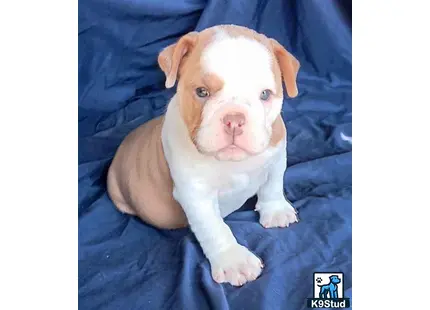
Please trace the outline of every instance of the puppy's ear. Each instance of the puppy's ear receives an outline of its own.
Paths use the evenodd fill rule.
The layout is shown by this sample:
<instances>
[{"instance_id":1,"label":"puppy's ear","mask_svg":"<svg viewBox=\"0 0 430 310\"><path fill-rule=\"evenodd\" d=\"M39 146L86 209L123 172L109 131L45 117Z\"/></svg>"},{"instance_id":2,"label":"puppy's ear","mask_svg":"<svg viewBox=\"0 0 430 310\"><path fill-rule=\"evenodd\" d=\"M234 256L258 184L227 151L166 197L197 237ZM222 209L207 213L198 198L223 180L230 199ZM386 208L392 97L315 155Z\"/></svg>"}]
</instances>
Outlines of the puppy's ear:
<instances>
[{"instance_id":1,"label":"puppy's ear","mask_svg":"<svg viewBox=\"0 0 430 310\"><path fill-rule=\"evenodd\" d=\"M300 67L299 61L291 54L279 43L275 39L270 39L271 44L276 58L282 74L283 80L285 84L288 96L292 98L296 97L298 94L297 84L296 82L298 71Z\"/></svg>"},{"instance_id":2,"label":"puppy's ear","mask_svg":"<svg viewBox=\"0 0 430 310\"><path fill-rule=\"evenodd\" d=\"M166 80L165 84L166 88L170 88L174 86L176 82L179 68L181 62L185 54L191 50L194 46L196 42L197 38L197 32L191 32L180 38L178 42L167 47L159 54L158 59L158 63L160 67L166 76Z\"/></svg>"}]
</instances>

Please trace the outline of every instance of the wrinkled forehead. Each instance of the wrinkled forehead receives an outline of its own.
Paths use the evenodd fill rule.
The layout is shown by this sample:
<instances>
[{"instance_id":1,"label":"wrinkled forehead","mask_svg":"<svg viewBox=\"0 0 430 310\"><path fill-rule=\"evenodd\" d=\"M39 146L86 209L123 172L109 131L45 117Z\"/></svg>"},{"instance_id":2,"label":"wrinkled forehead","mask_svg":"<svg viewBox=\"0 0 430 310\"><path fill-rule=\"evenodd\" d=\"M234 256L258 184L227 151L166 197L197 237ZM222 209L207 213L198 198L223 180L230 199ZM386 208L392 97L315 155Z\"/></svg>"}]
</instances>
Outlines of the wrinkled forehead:
<instances>
[{"instance_id":1,"label":"wrinkled forehead","mask_svg":"<svg viewBox=\"0 0 430 310\"><path fill-rule=\"evenodd\" d=\"M206 73L214 74L224 81L224 89L238 93L254 91L261 91L265 89L276 90L274 74L272 68L272 62L273 60L271 52L261 43L252 37L242 36L233 37L220 31L214 35L213 39L203 51L200 59L202 68Z\"/></svg>"}]
</instances>

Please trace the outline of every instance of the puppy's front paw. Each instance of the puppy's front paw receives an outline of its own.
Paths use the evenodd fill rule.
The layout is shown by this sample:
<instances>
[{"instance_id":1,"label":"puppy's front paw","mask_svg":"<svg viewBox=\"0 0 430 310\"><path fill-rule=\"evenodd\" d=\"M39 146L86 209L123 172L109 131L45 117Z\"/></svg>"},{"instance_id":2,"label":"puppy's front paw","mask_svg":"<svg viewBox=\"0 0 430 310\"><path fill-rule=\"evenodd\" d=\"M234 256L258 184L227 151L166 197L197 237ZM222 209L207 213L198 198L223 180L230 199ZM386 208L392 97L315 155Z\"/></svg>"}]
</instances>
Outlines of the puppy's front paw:
<instances>
[{"instance_id":1,"label":"puppy's front paw","mask_svg":"<svg viewBox=\"0 0 430 310\"><path fill-rule=\"evenodd\" d=\"M223 252L213 258L210 262L211 264L212 276L215 281L219 283L227 282L235 286L241 286L246 283L255 280L261 273L263 266L262 261L245 247L238 244L235 244Z\"/></svg>"},{"instance_id":2,"label":"puppy's front paw","mask_svg":"<svg viewBox=\"0 0 430 310\"><path fill-rule=\"evenodd\" d=\"M256 209L260 214L260 223L264 228L282 227L280 228L287 227L294 222L298 222L297 213L296 211L288 201L284 200L277 202L273 202L262 204L257 203Z\"/></svg>"}]
</instances>

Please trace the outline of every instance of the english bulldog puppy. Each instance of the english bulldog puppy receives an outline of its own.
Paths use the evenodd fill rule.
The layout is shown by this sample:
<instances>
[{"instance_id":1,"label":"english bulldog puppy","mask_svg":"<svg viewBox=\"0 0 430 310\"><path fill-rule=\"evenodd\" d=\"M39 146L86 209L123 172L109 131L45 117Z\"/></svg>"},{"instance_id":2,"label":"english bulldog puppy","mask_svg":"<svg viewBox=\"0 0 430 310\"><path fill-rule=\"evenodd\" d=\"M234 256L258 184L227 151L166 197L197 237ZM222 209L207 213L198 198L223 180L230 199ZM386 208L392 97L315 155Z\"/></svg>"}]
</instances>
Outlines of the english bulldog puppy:
<instances>
[{"instance_id":1,"label":"english bulldog puppy","mask_svg":"<svg viewBox=\"0 0 430 310\"><path fill-rule=\"evenodd\" d=\"M177 91L169 103L165 115L147 122L130 133L120 146L109 169L107 182L109 196L117 208L122 212L140 217L143 221L161 229L171 229L190 226L210 264L213 279L219 283L227 282L237 287L254 280L262 273L263 262L247 248L239 244L223 218L240 208L251 197L257 194L258 200L255 210L259 212L261 225L266 228L287 226L298 221L295 210L284 196L283 178L287 163L286 152L286 127L280 114L283 101L283 82L289 97L295 97L298 93L296 79L300 63L278 42L248 28L232 25L220 25L200 31L186 34L159 54L158 63L166 77L165 86L170 89L177 83Z\"/></svg>"}]
</instances>

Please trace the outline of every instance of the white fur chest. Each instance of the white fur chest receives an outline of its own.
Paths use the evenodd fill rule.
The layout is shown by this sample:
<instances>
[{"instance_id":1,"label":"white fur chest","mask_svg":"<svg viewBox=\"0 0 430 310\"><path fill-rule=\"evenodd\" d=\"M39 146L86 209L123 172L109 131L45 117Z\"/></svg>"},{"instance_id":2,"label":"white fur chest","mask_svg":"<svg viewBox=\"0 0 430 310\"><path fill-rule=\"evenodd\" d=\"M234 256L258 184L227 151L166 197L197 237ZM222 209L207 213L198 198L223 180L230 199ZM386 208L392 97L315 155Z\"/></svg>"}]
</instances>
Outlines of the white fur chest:
<instances>
[{"instance_id":1,"label":"white fur chest","mask_svg":"<svg viewBox=\"0 0 430 310\"><path fill-rule=\"evenodd\" d=\"M238 173L230 174L223 185L218 192L218 202L221 216L224 217L239 209L246 201L248 199L255 195L262 184L267 180L268 170L260 168L251 172L245 173Z\"/></svg>"},{"instance_id":2,"label":"white fur chest","mask_svg":"<svg viewBox=\"0 0 430 310\"><path fill-rule=\"evenodd\" d=\"M207 178L206 181L217 193L218 203L220 214L224 217L237 210L250 198L256 194L261 185L265 183L268 177L269 167L275 158L275 149L270 149L257 156L243 162L230 163L215 161L210 165L205 167L210 167L205 173Z\"/></svg>"}]
</instances>

